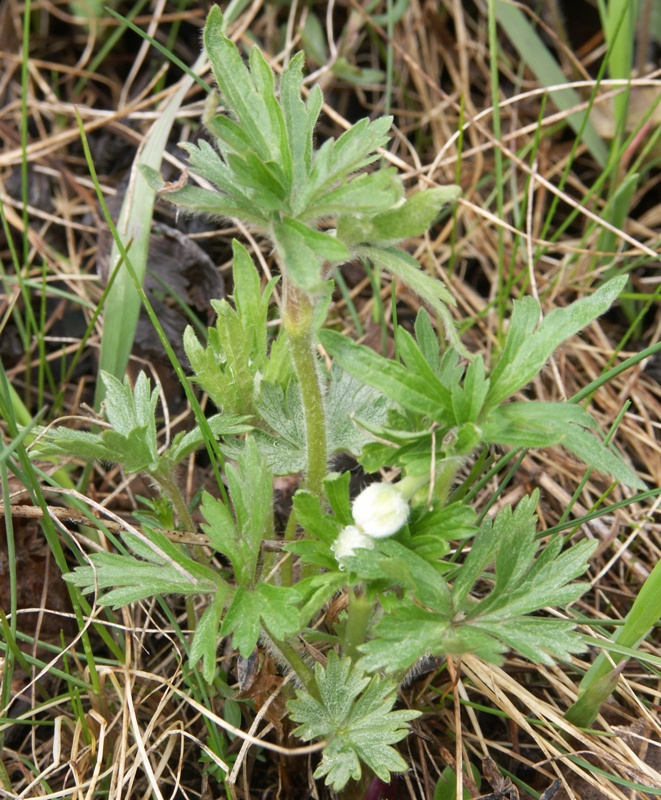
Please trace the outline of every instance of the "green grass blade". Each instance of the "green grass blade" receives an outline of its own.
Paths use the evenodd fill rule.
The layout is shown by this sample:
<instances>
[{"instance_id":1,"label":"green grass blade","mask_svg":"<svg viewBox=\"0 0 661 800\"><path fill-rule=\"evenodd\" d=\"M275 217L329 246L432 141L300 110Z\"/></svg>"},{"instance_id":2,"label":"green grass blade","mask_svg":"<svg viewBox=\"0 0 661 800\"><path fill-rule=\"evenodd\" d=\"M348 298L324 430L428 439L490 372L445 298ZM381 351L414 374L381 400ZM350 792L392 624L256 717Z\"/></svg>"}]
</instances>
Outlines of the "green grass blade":
<instances>
[{"instance_id":1,"label":"green grass blade","mask_svg":"<svg viewBox=\"0 0 661 800\"><path fill-rule=\"evenodd\" d=\"M506 33L512 44L543 86L550 87L567 83L567 78L521 10L505 0L494 0L496 17L500 25ZM608 149L590 121L586 121L582 112L575 112L567 116L567 122L580 137L598 164L603 167L608 159ZM581 104L581 99L575 90L568 87L549 91L550 97L561 112Z\"/></svg>"},{"instance_id":2,"label":"green grass blade","mask_svg":"<svg viewBox=\"0 0 661 800\"><path fill-rule=\"evenodd\" d=\"M661 617L661 560L656 565L643 585L626 617L624 625L618 629L613 638L613 642L627 648L637 648ZM586 727L592 723L598 714L600 706L607 698L615 687L616 682L613 667L603 650L583 678L579 686L579 699L570 708L565 715L568 720L582 727ZM611 690L606 694L599 692L595 698L592 689L601 686Z\"/></svg>"},{"instance_id":3,"label":"green grass blade","mask_svg":"<svg viewBox=\"0 0 661 800\"><path fill-rule=\"evenodd\" d=\"M141 285L145 274L155 194L139 170L140 164L159 169L169 134L183 100L193 83L193 79L187 74L150 131L133 165L133 180L125 197L116 228L121 242L115 241L111 257L111 274L117 269L118 273L107 299L99 368L121 379L126 369L136 330L141 301L130 274L119 253L131 243L131 260L138 280ZM97 381L97 408L102 398L102 381ZM201 55L193 69L198 72L206 57Z\"/></svg>"}]
</instances>

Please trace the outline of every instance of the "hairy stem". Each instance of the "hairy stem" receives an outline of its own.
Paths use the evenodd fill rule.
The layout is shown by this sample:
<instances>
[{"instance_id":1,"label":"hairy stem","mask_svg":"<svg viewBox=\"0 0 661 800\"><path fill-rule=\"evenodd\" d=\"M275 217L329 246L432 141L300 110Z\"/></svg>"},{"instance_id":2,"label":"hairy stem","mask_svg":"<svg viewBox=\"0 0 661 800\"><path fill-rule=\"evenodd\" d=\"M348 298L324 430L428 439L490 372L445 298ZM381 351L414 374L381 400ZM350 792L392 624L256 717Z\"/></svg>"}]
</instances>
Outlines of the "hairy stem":
<instances>
[{"instance_id":1,"label":"hairy stem","mask_svg":"<svg viewBox=\"0 0 661 800\"><path fill-rule=\"evenodd\" d=\"M168 471L164 469L151 474L152 478L156 481L163 492L173 505L176 519L180 526L186 531L195 531L195 527L184 498L173 475Z\"/></svg>"},{"instance_id":2,"label":"hairy stem","mask_svg":"<svg viewBox=\"0 0 661 800\"><path fill-rule=\"evenodd\" d=\"M307 463L304 487L318 496L322 496L322 484L327 468L327 452L325 411L322 390L314 347L314 334L313 323L314 301L308 294L287 282L284 293L283 322L288 339L293 362L299 382L304 410L306 433L306 453Z\"/></svg>"},{"instance_id":3,"label":"hairy stem","mask_svg":"<svg viewBox=\"0 0 661 800\"><path fill-rule=\"evenodd\" d=\"M367 632L373 611L373 606L362 591L356 591L356 587L350 587L348 594L348 607L346 631L345 654L349 656L355 661L361 656L357 647L365 642Z\"/></svg>"}]
</instances>

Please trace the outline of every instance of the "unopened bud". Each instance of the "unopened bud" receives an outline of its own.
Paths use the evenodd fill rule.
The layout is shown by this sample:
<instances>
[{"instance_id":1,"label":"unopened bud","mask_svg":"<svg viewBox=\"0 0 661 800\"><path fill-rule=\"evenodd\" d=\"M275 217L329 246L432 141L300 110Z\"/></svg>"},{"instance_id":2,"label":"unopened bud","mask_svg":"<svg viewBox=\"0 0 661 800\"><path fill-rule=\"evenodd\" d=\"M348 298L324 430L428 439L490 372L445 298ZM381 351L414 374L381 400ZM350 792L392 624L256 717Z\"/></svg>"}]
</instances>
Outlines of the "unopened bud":
<instances>
[{"instance_id":1,"label":"unopened bud","mask_svg":"<svg viewBox=\"0 0 661 800\"><path fill-rule=\"evenodd\" d=\"M409 504L401 492L395 485L387 483L374 483L361 492L353 502L352 509L355 524L366 534L375 538L385 538L398 532L407 521L409 512Z\"/></svg>"},{"instance_id":2,"label":"unopened bud","mask_svg":"<svg viewBox=\"0 0 661 800\"><path fill-rule=\"evenodd\" d=\"M354 555L355 548L362 548L373 549L374 543L372 538L360 530L355 526L351 525L344 528L339 534L335 542L331 548L335 555L337 561L342 565L343 558Z\"/></svg>"}]
</instances>

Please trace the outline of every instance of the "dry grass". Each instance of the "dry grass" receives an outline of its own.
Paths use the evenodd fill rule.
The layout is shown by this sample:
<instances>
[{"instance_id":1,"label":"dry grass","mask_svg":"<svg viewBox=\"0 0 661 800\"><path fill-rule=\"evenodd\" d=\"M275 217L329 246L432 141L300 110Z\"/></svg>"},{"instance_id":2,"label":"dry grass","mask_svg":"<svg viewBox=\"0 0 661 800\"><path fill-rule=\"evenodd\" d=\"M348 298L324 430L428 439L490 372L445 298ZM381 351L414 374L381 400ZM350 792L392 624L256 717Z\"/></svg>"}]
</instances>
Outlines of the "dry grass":
<instances>
[{"instance_id":1,"label":"dry grass","mask_svg":"<svg viewBox=\"0 0 661 800\"><path fill-rule=\"evenodd\" d=\"M500 139L494 133L486 18L482 4L411 2L389 37L384 23L367 25L368 15L358 2L281 6L256 0L239 18L232 35L246 44L253 36L280 65L285 53L301 47L299 31L310 13L332 26L336 52L353 65L383 69L388 49L393 60L391 96L381 82L357 86L340 80L326 64L316 66L328 103L320 135L336 132L358 117L392 108L397 128L388 159L402 170L409 185L460 181L464 193L453 220L414 245L417 258L452 287L468 347L488 354L497 347L510 299L530 292L539 298L544 313L591 290L612 266L629 270L639 309L650 300L635 334L622 314L611 315L565 347L526 395L538 399L569 398L612 366L660 339L658 242L661 213L658 168L649 159L625 224L614 232L618 253L601 253L605 200L587 195L601 171L585 148L559 125L567 115L541 103L544 95L502 35ZM78 416L93 399L101 327L113 321L97 319L81 350L80 339L104 291L96 275L101 218L81 148L75 110L79 110L108 199L123 191L121 180L161 102L176 90L176 80L147 46L126 35L98 65L93 59L118 23L106 17L87 29L65 4L33 2L34 33L26 66L21 59L23 5L4 0L0 5L0 199L6 224L0 254L6 277L0 297L1 350L6 373L32 415L44 402L48 416ZM21 729L0 720L5 739L0 776L0 797L218 798L223 791L215 776L231 771L231 794L236 798L305 797L327 796L309 780L316 746L300 749L282 741L283 679L266 659L250 691L255 705L212 695L205 704L193 698L177 627L187 627L184 608L138 604L113 617L96 606L86 620L113 630L126 655L123 665L108 655L96 633L92 641L101 685L92 691L52 677L54 666L88 682L80 632L44 655L47 670L32 666L15 681L26 703L12 705L12 716L30 725ZM491 759L521 780L520 797L537 797L559 780L553 800L645 797L630 784L661 789L661 688L659 666L626 665L618 692L592 732L579 732L562 718L574 699L582 662L553 669L538 668L513 657L500 669L467 658L457 674L442 668L413 683L403 699L427 711L403 749L414 769L397 783L397 797L430 798L445 764ZM500 491L499 506L538 486L542 489L541 523L551 528L567 513L578 521L574 535L599 538L600 545L590 571L593 590L576 610L593 621L623 618L661 551L660 497L632 503L581 525L586 512L631 496L626 488L612 487L559 450L528 453L512 483L503 490L497 474L474 499L479 511ZM590 409L606 431L630 402L614 436L617 446L652 488L661 485L661 372L657 355L614 377L591 397ZM181 10L159 1L152 12L134 21L163 42L178 27L173 50L186 64L195 61L205 6ZM99 466L90 480L90 506L116 526L126 526L137 495L150 490ZM556 38L557 52L587 105L603 44L600 29L591 22L572 48ZM369 283L349 270L345 278L368 340L379 341ZM166 367L142 351L135 360L158 376L176 425L187 413ZM194 234L226 270L232 229L222 226ZM62 625L68 613L54 606L46 581L30 605L39 612L35 640L45 619ZM53 521L68 546L95 547L88 531L53 511ZM178 137L188 137L202 110L202 94L196 86L180 111ZM213 725L232 734L227 766L208 741ZM27 524L19 506L31 506L18 482L10 485L16 531ZM397 288L397 316L404 324L416 311L416 298ZM204 468L191 461L185 480L189 497L205 482ZM651 71L637 76L633 89L660 91L661 80ZM595 104L608 118L610 87L599 88ZM332 313L354 328L345 302L339 299ZM661 644L655 632L642 649L661 658ZM9 239L23 274L23 290L14 278ZM381 292L386 321L392 317L390 286ZM61 363L79 351L78 368L62 372ZM21 168L27 168L27 206L20 193ZM233 654L224 652L220 665L233 675ZM555 197L559 204L548 228L545 217ZM31 330L28 308L42 321ZM21 90L21 67L27 67L25 96ZM25 149L21 144L22 120L28 123ZM478 788L466 777L464 787L475 796ZM573 210L578 212L566 229L559 228ZM266 272L271 266L267 252L259 257ZM502 210L498 212L498 180L502 181ZM547 4L551 26L556 2ZM202 769L201 758L218 769Z\"/></svg>"}]
</instances>

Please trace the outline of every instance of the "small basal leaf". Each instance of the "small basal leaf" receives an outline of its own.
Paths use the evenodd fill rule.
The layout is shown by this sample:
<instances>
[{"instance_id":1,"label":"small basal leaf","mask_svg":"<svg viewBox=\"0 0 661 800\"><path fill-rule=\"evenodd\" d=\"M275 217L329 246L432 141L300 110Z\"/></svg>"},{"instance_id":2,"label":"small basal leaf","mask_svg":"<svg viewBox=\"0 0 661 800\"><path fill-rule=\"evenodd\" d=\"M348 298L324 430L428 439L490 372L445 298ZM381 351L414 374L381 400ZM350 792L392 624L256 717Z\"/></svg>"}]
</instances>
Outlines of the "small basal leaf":
<instances>
[{"instance_id":1,"label":"small basal leaf","mask_svg":"<svg viewBox=\"0 0 661 800\"><path fill-rule=\"evenodd\" d=\"M314 666L319 699L313 697L306 691L298 689L296 698L288 703L292 719L301 725L293 732L305 741L317 738L328 739L321 763L314 774L315 778L326 777L325 783L340 792L350 780L358 780L361 776L363 763L385 782L389 781L391 772L406 772L407 764L391 745L399 741L409 733L409 721L419 716L420 712L408 710L392 711L397 695L396 683L376 676L369 678L347 658L341 660L335 651L330 651L325 670L319 663Z\"/></svg>"}]
</instances>

